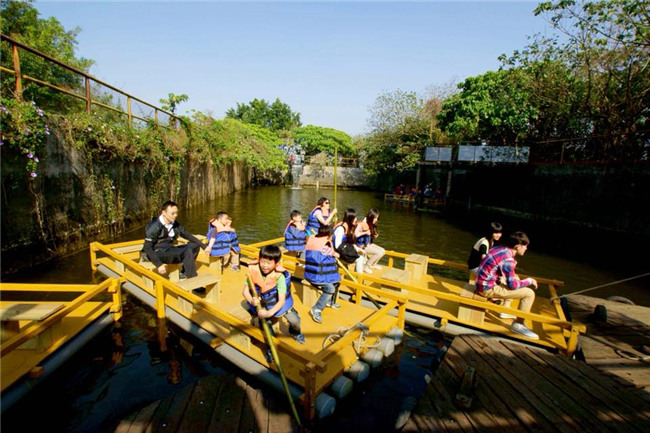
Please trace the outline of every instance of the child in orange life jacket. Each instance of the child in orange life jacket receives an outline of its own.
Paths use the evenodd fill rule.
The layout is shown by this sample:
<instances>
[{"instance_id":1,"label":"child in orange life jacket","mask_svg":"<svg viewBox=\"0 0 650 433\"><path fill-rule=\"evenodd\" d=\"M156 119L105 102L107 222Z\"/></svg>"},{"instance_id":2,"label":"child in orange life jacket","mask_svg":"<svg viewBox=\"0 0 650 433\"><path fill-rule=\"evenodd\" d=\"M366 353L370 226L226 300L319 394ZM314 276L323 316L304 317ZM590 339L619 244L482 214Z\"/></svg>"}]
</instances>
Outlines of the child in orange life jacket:
<instances>
[{"instance_id":1,"label":"child in orange life jacket","mask_svg":"<svg viewBox=\"0 0 650 433\"><path fill-rule=\"evenodd\" d=\"M334 249L330 239L331 233L331 228L326 225L320 227L316 236L310 236L307 241L305 252L305 261L304 278L317 288L323 292L317 302L310 310L310 314L315 322L322 323L322 311L326 307L328 302L331 302L331 306L335 307L339 284L341 278L338 270L336 258L340 256Z\"/></svg>"},{"instance_id":2,"label":"child in orange life jacket","mask_svg":"<svg viewBox=\"0 0 650 433\"><path fill-rule=\"evenodd\" d=\"M253 262L248 266L249 272L249 277L255 288L256 292L255 298L252 297L249 285L245 284L242 293L247 302L251 305L251 313L263 320L271 322L281 317L285 318L289 324L289 332L299 344L304 344L306 340L301 331L301 321L297 311L293 308L294 303L290 288L290 274L280 264L282 254L280 248L274 245L268 245L261 248L257 262Z\"/></svg>"},{"instance_id":3,"label":"child in orange life jacket","mask_svg":"<svg viewBox=\"0 0 650 433\"><path fill-rule=\"evenodd\" d=\"M304 254L307 233L305 232L306 225L302 218L301 213L297 210L293 210L290 216L290 220L284 230L285 243L285 247L290 253L296 257L301 258Z\"/></svg>"},{"instance_id":4,"label":"child in orange life jacket","mask_svg":"<svg viewBox=\"0 0 650 433\"><path fill-rule=\"evenodd\" d=\"M223 257L222 262L224 267L231 263L230 268L237 273L240 269L239 264L239 254L241 250L238 239L236 230L231 226L232 220L225 211L219 211L214 219L210 219L207 235L209 242L205 250L205 253L212 256L219 256Z\"/></svg>"},{"instance_id":5,"label":"child in orange life jacket","mask_svg":"<svg viewBox=\"0 0 650 433\"><path fill-rule=\"evenodd\" d=\"M379 217L379 213L377 209L373 208L369 210L367 215L362 222L358 224L355 233L357 240L357 246L364 249L367 261L363 270L363 272L370 274L373 269L382 269L377 263L386 253L385 249L374 243L374 239L378 237L377 222ZM356 272L360 272L359 268Z\"/></svg>"}]
</instances>

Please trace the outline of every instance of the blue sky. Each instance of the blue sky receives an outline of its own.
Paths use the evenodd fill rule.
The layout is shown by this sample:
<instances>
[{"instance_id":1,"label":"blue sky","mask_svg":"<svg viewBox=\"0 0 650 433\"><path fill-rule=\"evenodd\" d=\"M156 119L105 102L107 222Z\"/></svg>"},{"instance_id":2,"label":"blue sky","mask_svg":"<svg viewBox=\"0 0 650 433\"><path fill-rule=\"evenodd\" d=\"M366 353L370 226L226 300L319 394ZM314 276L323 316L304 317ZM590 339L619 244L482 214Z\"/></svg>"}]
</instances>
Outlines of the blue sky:
<instances>
[{"instance_id":1,"label":"blue sky","mask_svg":"<svg viewBox=\"0 0 650 433\"><path fill-rule=\"evenodd\" d=\"M178 111L182 113L192 109L211 113L218 118L237 103L246 103L256 98L272 101L279 98L301 114L302 123L335 128L354 135L367 132L368 109L381 93L400 89L424 94L427 88L455 82L499 68L497 57L525 47L533 33L549 33L550 27L543 17L533 16L536 1L358 2L171 2L166 1L124 2L91 1L63 2L46 0L33 3L43 17L55 16L67 30L79 26L78 55L95 60L90 74L155 105L170 92L189 95L189 101L180 105Z\"/></svg>"}]
</instances>

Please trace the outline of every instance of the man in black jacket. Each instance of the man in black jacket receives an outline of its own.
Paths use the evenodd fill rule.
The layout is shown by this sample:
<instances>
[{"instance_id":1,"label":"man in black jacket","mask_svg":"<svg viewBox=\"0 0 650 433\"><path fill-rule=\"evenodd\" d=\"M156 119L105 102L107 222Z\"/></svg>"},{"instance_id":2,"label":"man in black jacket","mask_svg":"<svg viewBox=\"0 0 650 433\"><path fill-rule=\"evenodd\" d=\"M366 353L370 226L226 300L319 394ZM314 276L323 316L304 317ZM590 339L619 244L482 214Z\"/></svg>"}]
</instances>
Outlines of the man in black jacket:
<instances>
[{"instance_id":1,"label":"man in black jacket","mask_svg":"<svg viewBox=\"0 0 650 433\"><path fill-rule=\"evenodd\" d=\"M156 266L159 273L163 275L167 273L166 263L183 263L183 273L180 278L191 278L197 276L195 261L200 249L207 248L197 238L186 230L176 219L178 215L178 205L172 201L167 201L162 206L160 215L147 224L143 250L147 258ZM188 240L188 244L174 246L178 235Z\"/></svg>"}]
</instances>

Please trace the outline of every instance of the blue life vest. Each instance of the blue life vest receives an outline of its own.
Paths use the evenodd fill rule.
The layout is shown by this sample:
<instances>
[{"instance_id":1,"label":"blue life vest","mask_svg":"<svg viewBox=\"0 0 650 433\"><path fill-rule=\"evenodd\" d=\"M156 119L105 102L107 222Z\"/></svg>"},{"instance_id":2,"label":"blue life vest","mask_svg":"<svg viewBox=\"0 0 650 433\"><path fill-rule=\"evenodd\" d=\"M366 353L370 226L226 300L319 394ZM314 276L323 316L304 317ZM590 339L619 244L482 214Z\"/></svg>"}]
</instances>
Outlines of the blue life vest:
<instances>
[{"instance_id":1,"label":"blue life vest","mask_svg":"<svg viewBox=\"0 0 650 433\"><path fill-rule=\"evenodd\" d=\"M372 238L369 234L365 234L365 235L358 236L356 240L356 245L361 247L365 247L371 243L372 239ZM362 229L369 230L369 227L365 220L359 223L359 227Z\"/></svg>"},{"instance_id":2,"label":"blue life vest","mask_svg":"<svg viewBox=\"0 0 650 433\"><path fill-rule=\"evenodd\" d=\"M310 213L308 217L307 225L306 226L306 230L314 235L317 234L322 224L315 216L315 210L321 210L322 216L325 220L329 216L329 212L326 216L323 212L321 206L316 206Z\"/></svg>"},{"instance_id":3,"label":"blue life vest","mask_svg":"<svg viewBox=\"0 0 650 433\"><path fill-rule=\"evenodd\" d=\"M260 298L262 306L269 310L273 308L278 303L279 297L277 286L277 280L280 275L284 275L286 287L286 292L284 305L274 315L275 318L283 315L293 307L294 303L291 293L291 276L289 272L283 268L279 266L264 278L258 263L251 263L249 266L249 272L257 293ZM253 314L257 316L257 308L251 305L250 309Z\"/></svg>"},{"instance_id":4,"label":"blue life vest","mask_svg":"<svg viewBox=\"0 0 650 433\"><path fill-rule=\"evenodd\" d=\"M340 281L341 277L338 271L337 263L335 257L321 253L323 248L328 242L328 238L324 236L320 237L313 236L307 241L305 253L305 261L304 276L310 283L317 284L335 283Z\"/></svg>"},{"instance_id":5,"label":"blue life vest","mask_svg":"<svg viewBox=\"0 0 650 433\"><path fill-rule=\"evenodd\" d=\"M302 251L305 249L306 239L306 232L298 230L291 220L287 225L284 232L285 240L285 248L289 251Z\"/></svg>"},{"instance_id":6,"label":"blue life vest","mask_svg":"<svg viewBox=\"0 0 650 433\"><path fill-rule=\"evenodd\" d=\"M212 235L216 232L215 240L210 253L211 256L223 256L229 254L231 247L237 254L241 251L236 231L231 232L223 231L218 233L216 228L210 223L206 237L208 238L208 242Z\"/></svg>"}]
</instances>

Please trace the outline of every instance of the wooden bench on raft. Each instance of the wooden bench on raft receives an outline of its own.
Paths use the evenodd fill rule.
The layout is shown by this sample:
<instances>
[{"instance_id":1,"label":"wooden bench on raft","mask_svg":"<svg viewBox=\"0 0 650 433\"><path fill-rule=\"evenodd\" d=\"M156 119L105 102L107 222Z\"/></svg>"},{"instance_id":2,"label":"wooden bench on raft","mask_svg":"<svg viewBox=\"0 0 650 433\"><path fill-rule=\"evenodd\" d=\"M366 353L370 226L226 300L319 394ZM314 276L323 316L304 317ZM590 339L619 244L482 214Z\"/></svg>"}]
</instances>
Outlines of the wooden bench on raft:
<instances>
[{"instance_id":1,"label":"wooden bench on raft","mask_svg":"<svg viewBox=\"0 0 650 433\"><path fill-rule=\"evenodd\" d=\"M116 248L112 250L119 254L127 254L135 252L139 253L138 261L140 265L147 269L157 273L157 267L151 262L142 260L142 245L140 244ZM167 276L171 282L176 282L180 281L180 274L181 264L166 264L167 270ZM116 269L121 273L125 272L124 264L116 259L115 263ZM153 288L153 284L148 288Z\"/></svg>"},{"instance_id":2,"label":"wooden bench on raft","mask_svg":"<svg viewBox=\"0 0 650 433\"><path fill-rule=\"evenodd\" d=\"M458 315L458 319L474 324L481 325L484 323L486 309L463 304L459 304ZM461 291L460 296L464 298L471 299L482 302L487 302L487 298L474 293L475 287L466 283Z\"/></svg>"},{"instance_id":3,"label":"wooden bench on raft","mask_svg":"<svg viewBox=\"0 0 650 433\"><path fill-rule=\"evenodd\" d=\"M1 334L3 342L11 338L19 333L21 328L21 321L43 321L64 307L64 303L9 303L1 306L0 309ZM18 349L34 349L39 353L43 352L53 344L58 335L61 324L62 323L58 322L45 329L36 336L19 347Z\"/></svg>"},{"instance_id":4,"label":"wooden bench on raft","mask_svg":"<svg viewBox=\"0 0 650 433\"><path fill-rule=\"evenodd\" d=\"M176 283L177 286L188 292L200 287L205 287L206 291L204 299L207 302L216 305L218 305L220 301L220 282L221 278L217 275L213 273L205 273L192 278L188 278ZM189 315L193 314L193 303L179 296L178 301L178 305L183 312Z\"/></svg>"},{"instance_id":5,"label":"wooden bench on raft","mask_svg":"<svg viewBox=\"0 0 650 433\"><path fill-rule=\"evenodd\" d=\"M405 258L405 270L409 276L409 280L414 280L419 281L423 277L427 275L428 265L428 257L423 255L411 254Z\"/></svg>"},{"instance_id":6,"label":"wooden bench on raft","mask_svg":"<svg viewBox=\"0 0 650 433\"><path fill-rule=\"evenodd\" d=\"M391 281L404 284L408 284L410 281L410 275L408 271L395 268L388 268L381 276L381 278ZM382 288L393 290L402 293L408 293L407 290L388 285L382 285Z\"/></svg>"}]
</instances>

